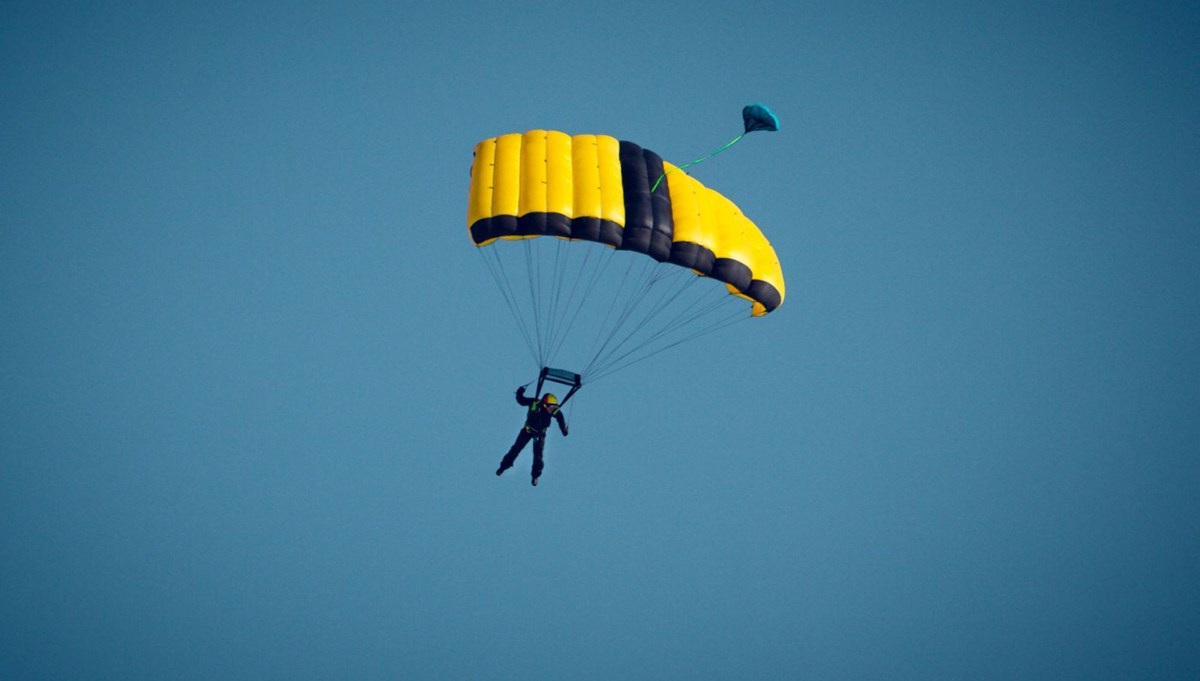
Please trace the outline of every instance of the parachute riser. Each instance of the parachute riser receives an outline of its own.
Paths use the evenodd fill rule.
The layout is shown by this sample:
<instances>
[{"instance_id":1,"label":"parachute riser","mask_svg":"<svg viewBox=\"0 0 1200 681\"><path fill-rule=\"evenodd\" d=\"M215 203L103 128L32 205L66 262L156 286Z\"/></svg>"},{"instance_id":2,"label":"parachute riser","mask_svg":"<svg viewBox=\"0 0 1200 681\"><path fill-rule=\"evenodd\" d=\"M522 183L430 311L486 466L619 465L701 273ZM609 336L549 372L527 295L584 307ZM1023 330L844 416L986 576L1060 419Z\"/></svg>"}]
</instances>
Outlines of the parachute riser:
<instances>
[{"instance_id":1,"label":"parachute riser","mask_svg":"<svg viewBox=\"0 0 1200 681\"><path fill-rule=\"evenodd\" d=\"M582 378L579 374L564 370L547 367L543 367L540 372L537 381L536 395L541 396L544 383L547 381L571 386L570 390L559 402L560 409L582 386Z\"/></svg>"}]
</instances>

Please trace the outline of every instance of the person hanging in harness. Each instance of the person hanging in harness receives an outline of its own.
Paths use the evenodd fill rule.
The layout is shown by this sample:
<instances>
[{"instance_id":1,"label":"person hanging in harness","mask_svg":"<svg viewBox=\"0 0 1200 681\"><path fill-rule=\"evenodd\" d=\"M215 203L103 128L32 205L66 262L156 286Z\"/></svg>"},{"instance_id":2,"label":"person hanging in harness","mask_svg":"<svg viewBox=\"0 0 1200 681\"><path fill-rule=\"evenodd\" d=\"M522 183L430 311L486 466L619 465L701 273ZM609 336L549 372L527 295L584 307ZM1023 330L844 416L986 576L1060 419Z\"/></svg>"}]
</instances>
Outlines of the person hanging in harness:
<instances>
[{"instance_id":1,"label":"person hanging in harness","mask_svg":"<svg viewBox=\"0 0 1200 681\"><path fill-rule=\"evenodd\" d=\"M495 474L499 476L512 467L518 455L532 438L533 444L532 485L536 486L544 465L543 456L546 432L550 425L552 419L557 420L561 432L564 437L568 435L568 429L557 398L553 393L547 393L540 399L526 397L524 385L516 390L516 399L519 404L528 408L525 423L512 446L503 458Z\"/></svg>"}]
</instances>

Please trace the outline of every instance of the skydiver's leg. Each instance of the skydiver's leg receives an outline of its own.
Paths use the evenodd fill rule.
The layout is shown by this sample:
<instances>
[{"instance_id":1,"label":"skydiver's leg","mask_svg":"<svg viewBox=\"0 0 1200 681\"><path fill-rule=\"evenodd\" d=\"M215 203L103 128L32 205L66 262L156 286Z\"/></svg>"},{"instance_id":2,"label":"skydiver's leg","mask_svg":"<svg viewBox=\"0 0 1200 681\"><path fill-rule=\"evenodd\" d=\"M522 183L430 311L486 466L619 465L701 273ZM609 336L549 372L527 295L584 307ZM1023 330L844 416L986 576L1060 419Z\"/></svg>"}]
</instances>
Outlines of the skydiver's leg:
<instances>
[{"instance_id":1,"label":"skydiver's leg","mask_svg":"<svg viewBox=\"0 0 1200 681\"><path fill-rule=\"evenodd\" d=\"M503 458L496 474L500 475L507 469L512 467L518 455L526 445L531 437L529 433L523 428L522 428L512 446Z\"/></svg>"},{"instance_id":2,"label":"skydiver's leg","mask_svg":"<svg viewBox=\"0 0 1200 681\"><path fill-rule=\"evenodd\" d=\"M533 461L531 475L532 479L535 481L539 478L544 467L544 462L543 458L545 438L543 437L534 438L533 449Z\"/></svg>"}]
</instances>

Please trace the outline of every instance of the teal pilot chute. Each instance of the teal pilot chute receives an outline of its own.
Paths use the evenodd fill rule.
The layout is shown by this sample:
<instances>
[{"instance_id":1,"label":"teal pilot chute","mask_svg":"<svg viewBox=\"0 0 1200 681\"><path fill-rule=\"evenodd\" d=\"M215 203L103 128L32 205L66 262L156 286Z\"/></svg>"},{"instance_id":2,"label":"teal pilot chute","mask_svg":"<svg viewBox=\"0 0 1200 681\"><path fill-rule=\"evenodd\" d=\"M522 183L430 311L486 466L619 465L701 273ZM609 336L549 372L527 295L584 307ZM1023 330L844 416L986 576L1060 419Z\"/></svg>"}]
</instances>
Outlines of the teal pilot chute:
<instances>
[{"instance_id":1,"label":"teal pilot chute","mask_svg":"<svg viewBox=\"0 0 1200 681\"><path fill-rule=\"evenodd\" d=\"M751 104L744 107L742 112L744 123L744 134L759 130L768 131L778 131L779 127L779 123L778 119L772 111L764 105L760 104Z\"/></svg>"},{"instance_id":2,"label":"teal pilot chute","mask_svg":"<svg viewBox=\"0 0 1200 681\"><path fill-rule=\"evenodd\" d=\"M742 114L744 125L744 132L729 142L708 155L677 167L662 174L650 189L652 194L667 174L676 170L681 170L700 163L711 158L732 146L739 141L747 134L756 131L779 131L779 122L777 116L765 105L756 103L747 105L743 108Z\"/></svg>"}]
</instances>

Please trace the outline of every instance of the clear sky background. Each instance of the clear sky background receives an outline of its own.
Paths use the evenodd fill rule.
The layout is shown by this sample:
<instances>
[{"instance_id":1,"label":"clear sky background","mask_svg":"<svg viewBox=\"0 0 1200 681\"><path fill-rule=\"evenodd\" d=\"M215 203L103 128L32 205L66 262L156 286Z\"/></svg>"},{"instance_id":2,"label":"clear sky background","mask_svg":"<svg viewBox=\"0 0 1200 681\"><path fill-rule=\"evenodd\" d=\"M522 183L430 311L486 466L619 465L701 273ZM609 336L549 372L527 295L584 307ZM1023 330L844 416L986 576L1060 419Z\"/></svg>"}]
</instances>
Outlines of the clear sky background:
<instances>
[{"instance_id":1,"label":"clear sky background","mask_svg":"<svg viewBox=\"0 0 1200 681\"><path fill-rule=\"evenodd\" d=\"M4 2L0 13L0 679L73 679L1176 679L1200 677L1200 8L1193 2L774 2L209 2ZM550 436L542 485L528 485L529 452L505 478L492 474L523 418L511 395L536 369L464 225L472 145L497 134L543 128L632 139L678 164L705 154L739 133L745 103L768 103L783 121L690 172L740 205L778 249L789 288L784 306L584 389L570 408L571 437Z\"/></svg>"}]
</instances>

